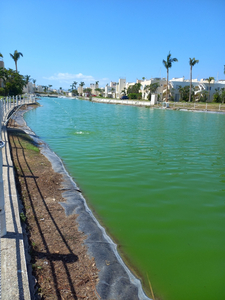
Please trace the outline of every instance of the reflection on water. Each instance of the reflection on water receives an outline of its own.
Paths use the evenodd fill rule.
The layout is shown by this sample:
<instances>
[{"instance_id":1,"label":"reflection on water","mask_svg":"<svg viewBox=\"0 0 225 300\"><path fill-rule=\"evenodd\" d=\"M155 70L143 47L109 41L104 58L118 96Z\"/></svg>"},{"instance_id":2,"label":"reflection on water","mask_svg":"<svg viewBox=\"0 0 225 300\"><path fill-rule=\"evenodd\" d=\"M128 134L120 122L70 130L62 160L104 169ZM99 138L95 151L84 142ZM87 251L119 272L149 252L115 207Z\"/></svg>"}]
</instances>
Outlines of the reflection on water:
<instances>
[{"instance_id":1,"label":"reflection on water","mask_svg":"<svg viewBox=\"0 0 225 300\"><path fill-rule=\"evenodd\" d=\"M45 99L40 101L43 106L26 114L25 118L29 125L63 160L67 169L85 193L86 197L99 215L106 226L121 246L127 257L138 270L145 282L147 273L155 292L162 299L168 300L205 299L225 299L224 279L225 275L225 217L225 158L224 154L225 146L224 132L225 124L225 115L158 110L117 105L110 105L78 100L56 99Z\"/></svg>"}]
</instances>

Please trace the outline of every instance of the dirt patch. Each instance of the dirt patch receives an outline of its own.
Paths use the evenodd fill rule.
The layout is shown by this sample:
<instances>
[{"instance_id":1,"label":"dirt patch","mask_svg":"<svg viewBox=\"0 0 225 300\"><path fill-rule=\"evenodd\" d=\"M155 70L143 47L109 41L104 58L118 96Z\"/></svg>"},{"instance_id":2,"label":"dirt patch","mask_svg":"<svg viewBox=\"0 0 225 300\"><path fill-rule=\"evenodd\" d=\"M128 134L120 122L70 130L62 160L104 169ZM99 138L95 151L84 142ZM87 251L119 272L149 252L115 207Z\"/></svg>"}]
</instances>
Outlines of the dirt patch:
<instances>
[{"instance_id":1,"label":"dirt patch","mask_svg":"<svg viewBox=\"0 0 225 300\"><path fill-rule=\"evenodd\" d=\"M37 299L99 299L96 289L96 285L98 281L98 272L94 259L88 256L86 247L83 243L85 239L84 234L78 230L78 226L76 221L77 215L71 215L66 217L64 210L58 202L65 202L61 189L62 175L54 172L50 162L42 155L37 147L29 136L19 129L15 121L9 121L8 131L12 157L14 163L17 186L17 189L24 207L21 216L21 221L25 223L30 246L30 252L33 274L36 279L36 293Z\"/></svg>"}]
</instances>

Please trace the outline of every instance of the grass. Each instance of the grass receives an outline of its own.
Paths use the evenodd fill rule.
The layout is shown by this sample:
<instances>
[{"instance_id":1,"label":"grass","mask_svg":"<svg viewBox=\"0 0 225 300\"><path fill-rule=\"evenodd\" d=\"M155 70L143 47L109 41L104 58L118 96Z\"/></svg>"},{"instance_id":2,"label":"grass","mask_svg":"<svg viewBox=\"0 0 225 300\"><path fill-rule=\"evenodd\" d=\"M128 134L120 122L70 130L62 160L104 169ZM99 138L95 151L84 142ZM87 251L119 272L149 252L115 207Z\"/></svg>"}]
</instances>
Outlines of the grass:
<instances>
[{"instance_id":1,"label":"grass","mask_svg":"<svg viewBox=\"0 0 225 300\"><path fill-rule=\"evenodd\" d=\"M20 219L22 223L25 223L26 219L26 217L24 213L22 211L20 214Z\"/></svg>"},{"instance_id":2,"label":"grass","mask_svg":"<svg viewBox=\"0 0 225 300\"><path fill-rule=\"evenodd\" d=\"M30 137L25 133L21 130L15 129L8 129L11 131L11 135L13 136L16 146L20 148L21 147L25 150L31 150L39 153L40 152L39 148L35 145L35 143L31 137ZM17 138L20 138L20 144L18 144L18 142Z\"/></svg>"}]
</instances>

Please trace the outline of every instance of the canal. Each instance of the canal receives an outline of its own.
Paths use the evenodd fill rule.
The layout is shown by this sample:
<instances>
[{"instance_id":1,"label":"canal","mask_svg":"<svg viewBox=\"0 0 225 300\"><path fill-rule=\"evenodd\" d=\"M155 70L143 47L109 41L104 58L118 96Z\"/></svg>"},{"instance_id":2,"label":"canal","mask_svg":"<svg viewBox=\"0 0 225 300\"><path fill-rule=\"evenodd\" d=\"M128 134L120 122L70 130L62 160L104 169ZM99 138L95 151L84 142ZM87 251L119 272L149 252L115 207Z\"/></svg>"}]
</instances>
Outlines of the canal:
<instances>
[{"instance_id":1,"label":"canal","mask_svg":"<svg viewBox=\"0 0 225 300\"><path fill-rule=\"evenodd\" d=\"M225 275L225 115L213 113L199 113L117 105L111 105L80 100L50 98L42 98L40 101L41 107L26 113L24 117L28 125L63 161L64 165L81 189L89 205L117 244L126 262L144 281L144 287L148 286L148 276L155 293L161 300L218 299L225 299L225 289L224 285Z\"/></svg>"}]
</instances>

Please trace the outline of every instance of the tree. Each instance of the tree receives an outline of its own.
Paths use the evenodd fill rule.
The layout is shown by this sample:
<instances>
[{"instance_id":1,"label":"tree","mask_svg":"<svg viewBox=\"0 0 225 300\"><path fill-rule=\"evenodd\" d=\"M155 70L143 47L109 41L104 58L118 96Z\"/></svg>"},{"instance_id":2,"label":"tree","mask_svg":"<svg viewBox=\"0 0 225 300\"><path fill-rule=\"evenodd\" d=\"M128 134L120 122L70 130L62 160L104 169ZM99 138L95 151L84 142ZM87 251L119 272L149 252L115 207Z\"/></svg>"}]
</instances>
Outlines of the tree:
<instances>
[{"instance_id":1,"label":"tree","mask_svg":"<svg viewBox=\"0 0 225 300\"><path fill-rule=\"evenodd\" d=\"M209 85L209 89L208 102L210 102L210 82L216 79L213 78L215 77L210 77L206 79L208 81Z\"/></svg>"},{"instance_id":2,"label":"tree","mask_svg":"<svg viewBox=\"0 0 225 300\"><path fill-rule=\"evenodd\" d=\"M221 99L223 104L225 101L225 88L220 89L222 90L221 95Z\"/></svg>"},{"instance_id":3,"label":"tree","mask_svg":"<svg viewBox=\"0 0 225 300\"><path fill-rule=\"evenodd\" d=\"M45 94L47 91L48 87L46 86L42 86L42 89L43 87Z\"/></svg>"},{"instance_id":4,"label":"tree","mask_svg":"<svg viewBox=\"0 0 225 300\"><path fill-rule=\"evenodd\" d=\"M99 82L100 81L96 81L96 86L98 86Z\"/></svg>"},{"instance_id":5,"label":"tree","mask_svg":"<svg viewBox=\"0 0 225 300\"><path fill-rule=\"evenodd\" d=\"M196 60L194 57L193 59L189 58L190 72L190 83L189 98L189 103L191 100L192 84L192 68L195 64L199 63L199 60Z\"/></svg>"},{"instance_id":6,"label":"tree","mask_svg":"<svg viewBox=\"0 0 225 300\"><path fill-rule=\"evenodd\" d=\"M189 95L190 93L189 89L191 88L187 85L183 87L181 86L178 87L179 92L181 100L186 101L186 103L189 99ZM193 95L193 91L191 91L191 95Z\"/></svg>"},{"instance_id":7,"label":"tree","mask_svg":"<svg viewBox=\"0 0 225 300\"><path fill-rule=\"evenodd\" d=\"M225 97L225 90L223 87L221 90L217 89L214 90L216 91L215 94L213 96L213 102L220 103L224 103Z\"/></svg>"},{"instance_id":8,"label":"tree","mask_svg":"<svg viewBox=\"0 0 225 300\"><path fill-rule=\"evenodd\" d=\"M120 92L123 93L125 96L126 94L126 87L124 87L124 89Z\"/></svg>"},{"instance_id":9,"label":"tree","mask_svg":"<svg viewBox=\"0 0 225 300\"><path fill-rule=\"evenodd\" d=\"M15 95L22 94L23 87L27 84L26 83L23 76L19 74L15 71L11 69L0 68L0 78L3 80L4 86L5 87L1 88L1 94L4 96L10 95L9 96Z\"/></svg>"},{"instance_id":10,"label":"tree","mask_svg":"<svg viewBox=\"0 0 225 300\"><path fill-rule=\"evenodd\" d=\"M130 93L139 93L140 87L141 87L141 83L135 83L135 84L128 87L127 91L128 95Z\"/></svg>"},{"instance_id":11,"label":"tree","mask_svg":"<svg viewBox=\"0 0 225 300\"><path fill-rule=\"evenodd\" d=\"M217 103L221 103L222 101L220 93L218 89L215 89L215 92L213 96L213 102Z\"/></svg>"},{"instance_id":12,"label":"tree","mask_svg":"<svg viewBox=\"0 0 225 300\"><path fill-rule=\"evenodd\" d=\"M167 58L166 62L164 59L163 62L163 63L165 67L167 70L167 79L166 94L166 102L168 102L168 84L169 72L169 68L173 67L172 66L173 61L174 62L178 62L178 59L176 58L171 58L171 56L170 51L168 55L167 54Z\"/></svg>"},{"instance_id":13,"label":"tree","mask_svg":"<svg viewBox=\"0 0 225 300\"><path fill-rule=\"evenodd\" d=\"M111 90L112 95L115 91L115 88L113 86L111 89ZM116 98L116 97L115 96L115 98Z\"/></svg>"},{"instance_id":14,"label":"tree","mask_svg":"<svg viewBox=\"0 0 225 300\"><path fill-rule=\"evenodd\" d=\"M99 88L96 88L95 90L97 93L97 95L103 91Z\"/></svg>"},{"instance_id":15,"label":"tree","mask_svg":"<svg viewBox=\"0 0 225 300\"><path fill-rule=\"evenodd\" d=\"M88 94L88 96L90 96L92 91L92 89L90 88L85 88L83 91L83 92Z\"/></svg>"},{"instance_id":16,"label":"tree","mask_svg":"<svg viewBox=\"0 0 225 300\"><path fill-rule=\"evenodd\" d=\"M80 84L79 84L82 89L83 92L83 86L86 84L84 82L80 82Z\"/></svg>"},{"instance_id":17,"label":"tree","mask_svg":"<svg viewBox=\"0 0 225 300\"><path fill-rule=\"evenodd\" d=\"M151 94L155 94L159 86L160 86L158 82L154 82L156 83L152 83L149 85L145 86L144 90L145 90L150 93L148 95L148 100L152 99L151 98Z\"/></svg>"},{"instance_id":18,"label":"tree","mask_svg":"<svg viewBox=\"0 0 225 300\"><path fill-rule=\"evenodd\" d=\"M73 90L76 90L76 87L77 83L78 82L74 81L71 86Z\"/></svg>"},{"instance_id":19,"label":"tree","mask_svg":"<svg viewBox=\"0 0 225 300\"><path fill-rule=\"evenodd\" d=\"M199 101L202 102L207 102L208 94L209 94L208 91L204 90L200 92L200 94Z\"/></svg>"},{"instance_id":20,"label":"tree","mask_svg":"<svg viewBox=\"0 0 225 300\"><path fill-rule=\"evenodd\" d=\"M9 53L11 54L10 55L14 61L15 62L16 72L18 72L17 69L17 62L21 55L23 58L23 54L22 53L17 51L16 49L14 52L14 54Z\"/></svg>"},{"instance_id":21,"label":"tree","mask_svg":"<svg viewBox=\"0 0 225 300\"><path fill-rule=\"evenodd\" d=\"M32 79L34 86L34 93L36 90L36 85L35 87L36 79Z\"/></svg>"},{"instance_id":22,"label":"tree","mask_svg":"<svg viewBox=\"0 0 225 300\"><path fill-rule=\"evenodd\" d=\"M142 77L143 82L145 79L145 77Z\"/></svg>"},{"instance_id":23,"label":"tree","mask_svg":"<svg viewBox=\"0 0 225 300\"><path fill-rule=\"evenodd\" d=\"M0 52L0 57L3 58L2 52L1 54Z\"/></svg>"},{"instance_id":24,"label":"tree","mask_svg":"<svg viewBox=\"0 0 225 300\"><path fill-rule=\"evenodd\" d=\"M25 82L27 86L30 80L30 77L32 76L29 75L27 75L23 78L25 78Z\"/></svg>"}]
</instances>

